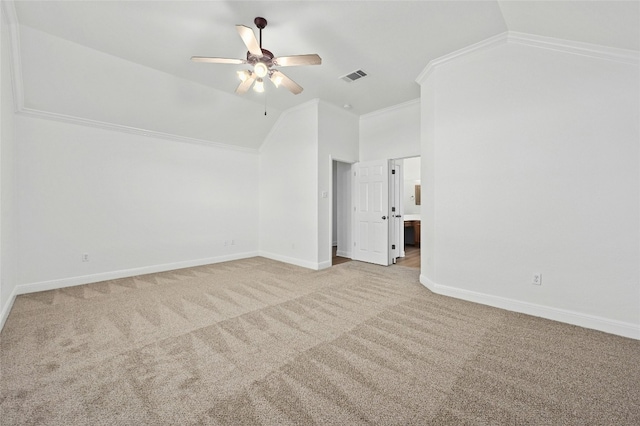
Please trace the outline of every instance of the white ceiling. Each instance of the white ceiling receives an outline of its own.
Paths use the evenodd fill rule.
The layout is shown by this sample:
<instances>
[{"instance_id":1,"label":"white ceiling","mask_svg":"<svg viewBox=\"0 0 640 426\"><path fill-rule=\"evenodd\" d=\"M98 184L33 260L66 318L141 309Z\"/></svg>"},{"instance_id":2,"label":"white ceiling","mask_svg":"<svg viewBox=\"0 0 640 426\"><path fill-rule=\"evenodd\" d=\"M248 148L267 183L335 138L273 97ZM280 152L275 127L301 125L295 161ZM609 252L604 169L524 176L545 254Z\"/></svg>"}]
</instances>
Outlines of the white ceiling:
<instances>
[{"instance_id":1,"label":"white ceiling","mask_svg":"<svg viewBox=\"0 0 640 426\"><path fill-rule=\"evenodd\" d=\"M508 30L633 50L640 50L640 10L638 1L369 1L98 1L17 1L15 7L19 23L99 51L232 94L238 83L235 72L243 66L194 63L189 60L192 55L243 58L247 51L233 26L240 23L254 28L253 19L261 15L269 21L263 33L263 47L280 56L317 52L323 59L322 65L282 69L287 75L304 87L304 92L297 96L267 84L268 104L281 111L316 97L339 106L350 103L355 114L363 114L408 101L419 97L419 87L414 80L431 60ZM370 74L366 79L349 84L338 78L359 68ZM250 91L242 98L252 102L264 103L263 96Z\"/></svg>"}]
</instances>

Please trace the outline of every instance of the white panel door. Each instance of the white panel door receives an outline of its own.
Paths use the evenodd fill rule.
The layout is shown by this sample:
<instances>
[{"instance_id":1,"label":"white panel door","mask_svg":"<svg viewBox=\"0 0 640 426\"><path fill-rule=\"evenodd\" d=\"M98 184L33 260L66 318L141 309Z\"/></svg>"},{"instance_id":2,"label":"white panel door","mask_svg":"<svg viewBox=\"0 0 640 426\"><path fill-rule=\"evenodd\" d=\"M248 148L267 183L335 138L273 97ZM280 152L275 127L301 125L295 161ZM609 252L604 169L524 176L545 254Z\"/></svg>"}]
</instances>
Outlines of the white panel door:
<instances>
[{"instance_id":1,"label":"white panel door","mask_svg":"<svg viewBox=\"0 0 640 426\"><path fill-rule=\"evenodd\" d=\"M363 162L354 164L354 244L353 259L386 266L389 265L389 168L387 160L376 160L378 161Z\"/></svg>"}]
</instances>

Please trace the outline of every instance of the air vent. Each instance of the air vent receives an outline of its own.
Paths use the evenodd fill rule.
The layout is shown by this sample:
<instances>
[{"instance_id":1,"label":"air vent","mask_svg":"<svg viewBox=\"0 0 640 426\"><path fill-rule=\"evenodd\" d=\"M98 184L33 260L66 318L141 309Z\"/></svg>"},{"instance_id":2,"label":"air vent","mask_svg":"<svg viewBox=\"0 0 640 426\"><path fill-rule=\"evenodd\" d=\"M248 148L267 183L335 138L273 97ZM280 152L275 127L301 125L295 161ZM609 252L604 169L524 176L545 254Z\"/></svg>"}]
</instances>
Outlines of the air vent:
<instances>
[{"instance_id":1,"label":"air vent","mask_svg":"<svg viewBox=\"0 0 640 426\"><path fill-rule=\"evenodd\" d=\"M340 77L343 80L350 83L351 82L358 80L367 76L367 75L363 70L359 69L359 70L354 71L344 76Z\"/></svg>"}]
</instances>

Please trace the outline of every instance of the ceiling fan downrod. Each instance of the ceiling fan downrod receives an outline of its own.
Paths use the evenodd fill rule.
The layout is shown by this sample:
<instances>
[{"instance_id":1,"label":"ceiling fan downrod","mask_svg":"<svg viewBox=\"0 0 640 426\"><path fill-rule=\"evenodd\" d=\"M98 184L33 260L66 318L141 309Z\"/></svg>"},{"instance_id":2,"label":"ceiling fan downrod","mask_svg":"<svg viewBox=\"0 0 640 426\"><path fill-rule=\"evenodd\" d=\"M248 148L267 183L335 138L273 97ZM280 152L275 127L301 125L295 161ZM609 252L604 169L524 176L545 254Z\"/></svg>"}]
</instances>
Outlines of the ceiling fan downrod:
<instances>
[{"instance_id":1,"label":"ceiling fan downrod","mask_svg":"<svg viewBox=\"0 0 640 426\"><path fill-rule=\"evenodd\" d=\"M262 48L262 31L267 25L267 21L265 18L261 17L257 17L254 19L254 23L259 29L259 43L261 50Z\"/></svg>"}]
</instances>

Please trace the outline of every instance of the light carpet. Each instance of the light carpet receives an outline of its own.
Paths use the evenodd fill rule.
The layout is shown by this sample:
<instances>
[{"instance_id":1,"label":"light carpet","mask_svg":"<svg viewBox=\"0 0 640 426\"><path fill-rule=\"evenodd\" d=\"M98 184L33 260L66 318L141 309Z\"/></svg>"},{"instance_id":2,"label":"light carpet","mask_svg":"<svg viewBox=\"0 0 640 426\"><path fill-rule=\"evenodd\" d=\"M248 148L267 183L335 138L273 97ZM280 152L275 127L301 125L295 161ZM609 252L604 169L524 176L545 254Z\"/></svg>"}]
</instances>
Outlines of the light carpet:
<instances>
[{"instance_id":1,"label":"light carpet","mask_svg":"<svg viewBox=\"0 0 640 426\"><path fill-rule=\"evenodd\" d=\"M5 425L41 424L56 425L184 425L192 424L273 425L488 425L640 425L640 341L435 295L418 283L419 270L397 266L381 267L353 261L318 272L262 258L241 260L18 296L0 338L0 424Z\"/></svg>"}]
</instances>

